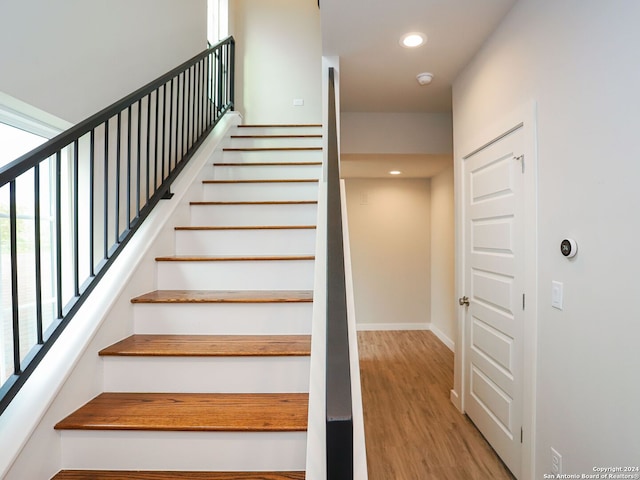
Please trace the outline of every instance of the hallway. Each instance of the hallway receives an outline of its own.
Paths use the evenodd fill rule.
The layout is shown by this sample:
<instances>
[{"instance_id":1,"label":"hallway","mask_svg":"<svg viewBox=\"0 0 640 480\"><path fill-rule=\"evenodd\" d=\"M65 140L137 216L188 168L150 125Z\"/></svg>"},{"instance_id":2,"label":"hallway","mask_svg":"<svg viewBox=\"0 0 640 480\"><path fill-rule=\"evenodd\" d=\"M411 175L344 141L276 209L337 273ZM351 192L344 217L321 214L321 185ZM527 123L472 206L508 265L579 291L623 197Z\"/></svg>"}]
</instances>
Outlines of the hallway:
<instances>
[{"instance_id":1,"label":"hallway","mask_svg":"<svg viewBox=\"0 0 640 480\"><path fill-rule=\"evenodd\" d=\"M449 399L453 373L454 354L429 331L361 331L358 336L369 480L455 480L462 479L487 480L508 480L514 478L468 418L458 412Z\"/></svg>"}]
</instances>

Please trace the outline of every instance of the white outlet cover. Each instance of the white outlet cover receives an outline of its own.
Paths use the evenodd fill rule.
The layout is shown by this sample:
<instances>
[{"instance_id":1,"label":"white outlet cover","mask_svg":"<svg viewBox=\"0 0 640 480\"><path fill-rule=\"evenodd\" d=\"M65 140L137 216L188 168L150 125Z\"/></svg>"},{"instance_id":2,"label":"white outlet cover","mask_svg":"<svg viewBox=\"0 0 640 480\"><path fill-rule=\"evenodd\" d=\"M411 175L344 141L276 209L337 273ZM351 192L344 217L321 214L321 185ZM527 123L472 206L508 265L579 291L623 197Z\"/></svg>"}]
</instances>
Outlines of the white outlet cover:
<instances>
[{"instance_id":1,"label":"white outlet cover","mask_svg":"<svg viewBox=\"0 0 640 480\"><path fill-rule=\"evenodd\" d=\"M562 455L555 449L551 446L551 474L558 475L562 474Z\"/></svg>"},{"instance_id":2,"label":"white outlet cover","mask_svg":"<svg viewBox=\"0 0 640 480\"><path fill-rule=\"evenodd\" d=\"M304 100L302 99L293 99L293 106L304 106Z\"/></svg>"},{"instance_id":3,"label":"white outlet cover","mask_svg":"<svg viewBox=\"0 0 640 480\"><path fill-rule=\"evenodd\" d=\"M563 283L555 281L552 281L551 296L551 306L562 311L563 307Z\"/></svg>"}]
</instances>

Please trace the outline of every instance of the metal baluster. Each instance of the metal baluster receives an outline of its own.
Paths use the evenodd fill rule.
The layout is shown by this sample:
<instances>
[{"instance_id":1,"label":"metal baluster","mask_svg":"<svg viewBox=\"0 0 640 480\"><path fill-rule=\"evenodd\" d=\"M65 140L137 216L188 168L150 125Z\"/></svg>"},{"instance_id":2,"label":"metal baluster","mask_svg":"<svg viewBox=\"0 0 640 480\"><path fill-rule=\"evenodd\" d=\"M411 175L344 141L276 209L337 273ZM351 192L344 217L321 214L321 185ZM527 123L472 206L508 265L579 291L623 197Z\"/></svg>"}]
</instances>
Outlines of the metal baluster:
<instances>
[{"instance_id":1,"label":"metal baluster","mask_svg":"<svg viewBox=\"0 0 640 480\"><path fill-rule=\"evenodd\" d=\"M42 279L41 256L41 224L40 201L40 164L34 165L34 220L35 272L36 317L37 343L41 345L44 341L43 332L42 293Z\"/></svg>"},{"instance_id":2,"label":"metal baluster","mask_svg":"<svg viewBox=\"0 0 640 480\"><path fill-rule=\"evenodd\" d=\"M154 164L153 187L154 195L157 190L158 182L158 160L159 140L158 136L159 122L159 92L160 86L155 91L156 95L155 96L156 101L155 106L155 128L154 147L155 159Z\"/></svg>"},{"instance_id":3,"label":"metal baluster","mask_svg":"<svg viewBox=\"0 0 640 480\"><path fill-rule=\"evenodd\" d=\"M235 102L235 78L236 48L236 42L231 38L229 45L229 97L228 102L231 106L231 110L235 109L234 108Z\"/></svg>"},{"instance_id":4,"label":"metal baluster","mask_svg":"<svg viewBox=\"0 0 640 480\"><path fill-rule=\"evenodd\" d=\"M10 208L9 219L10 224L11 280L12 304L12 320L13 352L14 374L21 375L20 354L20 336L19 313L18 276L17 245L17 217L16 194L16 179L9 181Z\"/></svg>"},{"instance_id":5,"label":"metal baluster","mask_svg":"<svg viewBox=\"0 0 640 480\"><path fill-rule=\"evenodd\" d=\"M92 129L90 133L90 148L89 171L89 247L90 275L92 278L95 274L95 269L94 265L95 261L94 254L94 186L95 160L95 129Z\"/></svg>"},{"instance_id":6,"label":"metal baluster","mask_svg":"<svg viewBox=\"0 0 640 480\"><path fill-rule=\"evenodd\" d=\"M114 245L119 244L120 212L120 198L121 164L121 113L117 113L116 154L116 169L115 186L116 186L115 195L114 229Z\"/></svg>"},{"instance_id":7,"label":"metal baluster","mask_svg":"<svg viewBox=\"0 0 640 480\"><path fill-rule=\"evenodd\" d=\"M193 125L194 129L193 134L193 139L194 145L197 141L199 136L199 117L200 113L199 108L199 103L200 87L199 82L200 70L200 66L197 62L194 67L195 67L194 82L194 121Z\"/></svg>"},{"instance_id":8,"label":"metal baluster","mask_svg":"<svg viewBox=\"0 0 640 480\"><path fill-rule=\"evenodd\" d=\"M127 135L127 154L126 183L126 227L128 231L131 227L131 130L132 132L131 119L132 108L130 104L128 108Z\"/></svg>"},{"instance_id":9,"label":"metal baluster","mask_svg":"<svg viewBox=\"0 0 640 480\"><path fill-rule=\"evenodd\" d=\"M167 93L166 82L162 87L163 91L162 98L162 129L161 134L162 138L161 161L161 166L160 183L161 185L166 177L165 170L166 143L166 134L167 98Z\"/></svg>"},{"instance_id":10,"label":"metal baluster","mask_svg":"<svg viewBox=\"0 0 640 480\"><path fill-rule=\"evenodd\" d=\"M216 115L216 119L220 118L220 113L222 109L224 101L223 94L225 78L224 75L224 69L223 65L224 59L225 49L226 48L222 47L216 50L215 75L215 81L216 85L215 92L215 101L216 105L215 109Z\"/></svg>"},{"instance_id":11,"label":"metal baluster","mask_svg":"<svg viewBox=\"0 0 640 480\"><path fill-rule=\"evenodd\" d=\"M73 264L74 294L76 297L80 295L79 280L79 198L79 163L78 159L79 153L79 142L77 138L73 143L73 147L74 151L73 156Z\"/></svg>"},{"instance_id":12,"label":"metal baluster","mask_svg":"<svg viewBox=\"0 0 640 480\"><path fill-rule=\"evenodd\" d=\"M137 220L140 214L141 202L141 132L142 102L141 98L137 103L137 138L136 171L136 218Z\"/></svg>"},{"instance_id":13,"label":"metal baluster","mask_svg":"<svg viewBox=\"0 0 640 480\"><path fill-rule=\"evenodd\" d=\"M190 122L191 114L190 88L191 78L191 67L189 67L186 72L187 76L187 89L186 98L187 96L186 103L187 101L186 108L187 118L186 127L187 125L186 134L186 143L185 154L189 152L190 148L190 130L191 126Z\"/></svg>"},{"instance_id":14,"label":"metal baluster","mask_svg":"<svg viewBox=\"0 0 640 480\"><path fill-rule=\"evenodd\" d=\"M56 292L57 302L57 315L59 319L63 319L62 290L62 224L61 213L62 209L61 174L61 151L56 152L55 175L56 209L56 282L57 288Z\"/></svg>"},{"instance_id":15,"label":"metal baluster","mask_svg":"<svg viewBox=\"0 0 640 480\"><path fill-rule=\"evenodd\" d=\"M150 194L150 142L151 134L150 136L151 126L151 93L146 96L147 100L147 118L146 141L146 200L145 205L149 204Z\"/></svg>"},{"instance_id":16,"label":"metal baluster","mask_svg":"<svg viewBox=\"0 0 640 480\"><path fill-rule=\"evenodd\" d=\"M170 83L169 102L169 138L168 161L168 169L170 173L172 170L172 157L173 141L172 143L173 137L173 97L174 83L174 79L172 78Z\"/></svg>"},{"instance_id":17,"label":"metal baluster","mask_svg":"<svg viewBox=\"0 0 640 480\"><path fill-rule=\"evenodd\" d=\"M109 177L109 120L105 121L105 140L104 157L103 161L104 165L104 178L103 182L104 188L103 196L104 200L103 211L103 258L108 260L108 203L109 197L108 193L109 183L108 177Z\"/></svg>"},{"instance_id":18,"label":"metal baluster","mask_svg":"<svg viewBox=\"0 0 640 480\"><path fill-rule=\"evenodd\" d=\"M180 98L181 96L181 111L182 109L181 115L179 132L180 134L180 151L179 160L183 159L184 153L184 138L185 116L185 80L186 76L184 72L180 76L182 79L182 88L180 89L181 93Z\"/></svg>"}]
</instances>

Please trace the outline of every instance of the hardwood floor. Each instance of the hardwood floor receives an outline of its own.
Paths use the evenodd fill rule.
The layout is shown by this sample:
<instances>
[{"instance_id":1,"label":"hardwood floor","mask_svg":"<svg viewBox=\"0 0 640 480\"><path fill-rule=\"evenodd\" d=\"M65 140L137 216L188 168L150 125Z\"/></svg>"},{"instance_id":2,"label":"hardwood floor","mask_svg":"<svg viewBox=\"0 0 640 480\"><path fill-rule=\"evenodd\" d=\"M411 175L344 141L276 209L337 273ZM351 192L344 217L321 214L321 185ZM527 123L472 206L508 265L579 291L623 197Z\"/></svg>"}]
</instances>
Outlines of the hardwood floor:
<instances>
[{"instance_id":1,"label":"hardwood floor","mask_svg":"<svg viewBox=\"0 0 640 480\"><path fill-rule=\"evenodd\" d=\"M457 480L462 479L485 480L508 480L514 478L469 419L458 412L449 399L453 378L453 353L430 331L363 331L358 336L369 480Z\"/></svg>"}]
</instances>

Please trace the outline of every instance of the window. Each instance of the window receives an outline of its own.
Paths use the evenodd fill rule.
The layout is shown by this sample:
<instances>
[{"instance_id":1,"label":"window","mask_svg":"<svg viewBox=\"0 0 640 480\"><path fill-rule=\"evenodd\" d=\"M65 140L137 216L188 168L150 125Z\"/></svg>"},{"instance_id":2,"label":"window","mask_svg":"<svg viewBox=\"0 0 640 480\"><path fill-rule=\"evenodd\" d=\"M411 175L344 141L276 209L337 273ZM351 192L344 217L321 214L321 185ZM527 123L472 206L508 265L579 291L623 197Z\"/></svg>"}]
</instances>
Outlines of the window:
<instances>
[{"instance_id":1,"label":"window","mask_svg":"<svg viewBox=\"0 0 640 480\"><path fill-rule=\"evenodd\" d=\"M30 171L16 180L18 291L18 302L20 329L20 359L22 360L38 341L36 297L35 287L36 264L34 172ZM9 214L10 210L9 184L0 188L0 384L4 383L13 372L13 332L11 263ZM54 243L54 220L51 182L53 162L47 160L40 165L40 259L42 322L44 332L55 318ZM61 130L45 124L5 106L0 98L0 168L45 142Z\"/></svg>"},{"instance_id":2,"label":"window","mask_svg":"<svg viewBox=\"0 0 640 480\"><path fill-rule=\"evenodd\" d=\"M228 0L208 0L207 15L207 37L208 41L211 45L215 45L219 41L225 38L229 35L228 26Z\"/></svg>"}]
</instances>

